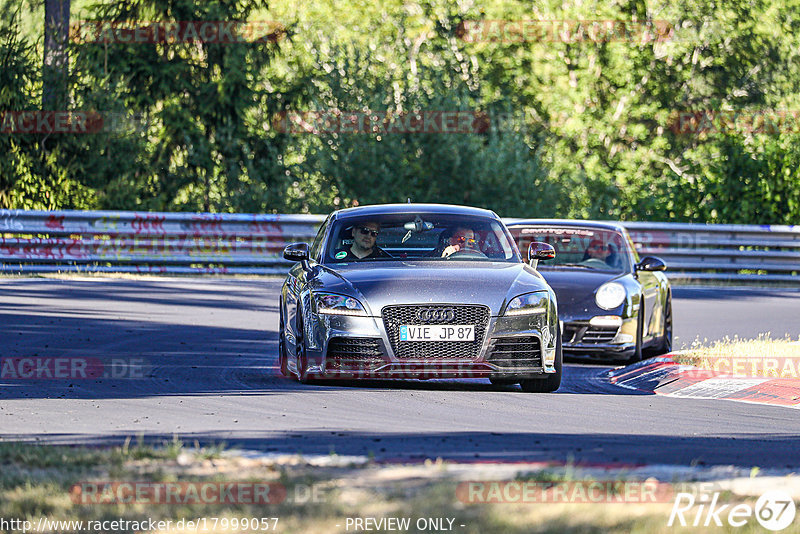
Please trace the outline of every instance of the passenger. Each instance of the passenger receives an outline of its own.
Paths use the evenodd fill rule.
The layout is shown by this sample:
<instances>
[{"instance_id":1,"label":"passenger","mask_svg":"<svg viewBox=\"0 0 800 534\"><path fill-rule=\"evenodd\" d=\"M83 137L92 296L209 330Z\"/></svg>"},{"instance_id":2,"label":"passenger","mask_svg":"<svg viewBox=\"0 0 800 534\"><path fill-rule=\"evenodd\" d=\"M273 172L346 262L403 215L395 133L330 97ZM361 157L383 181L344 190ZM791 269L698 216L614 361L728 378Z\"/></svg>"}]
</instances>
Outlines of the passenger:
<instances>
[{"instance_id":1,"label":"passenger","mask_svg":"<svg viewBox=\"0 0 800 534\"><path fill-rule=\"evenodd\" d=\"M447 245L442 252L441 256L446 258L459 251L469 251L480 252L477 246L477 242L475 238L475 233L471 228L465 227L457 227L447 241Z\"/></svg>"},{"instance_id":2,"label":"passenger","mask_svg":"<svg viewBox=\"0 0 800 534\"><path fill-rule=\"evenodd\" d=\"M350 247L337 250L334 257L338 260L351 260L385 258L390 258L391 256L376 245L377 238L380 233L380 226L379 222L370 221L354 225L352 229L353 244Z\"/></svg>"}]
</instances>

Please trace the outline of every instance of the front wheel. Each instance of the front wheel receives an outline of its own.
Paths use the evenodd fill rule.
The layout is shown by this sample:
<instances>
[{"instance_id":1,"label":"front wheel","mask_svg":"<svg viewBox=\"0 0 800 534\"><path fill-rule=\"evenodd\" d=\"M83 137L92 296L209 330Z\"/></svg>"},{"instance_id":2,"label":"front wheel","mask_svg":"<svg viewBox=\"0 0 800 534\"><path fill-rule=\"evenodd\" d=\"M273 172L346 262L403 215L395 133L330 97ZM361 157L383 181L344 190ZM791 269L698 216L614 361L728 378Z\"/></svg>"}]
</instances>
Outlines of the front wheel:
<instances>
[{"instance_id":1,"label":"front wheel","mask_svg":"<svg viewBox=\"0 0 800 534\"><path fill-rule=\"evenodd\" d=\"M280 311L278 349L279 372L285 377L289 377L290 375L288 368L288 356L286 351L285 328L283 313L283 304L281 301L280 306Z\"/></svg>"},{"instance_id":2,"label":"front wheel","mask_svg":"<svg viewBox=\"0 0 800 534\"><path fill-rule=\"evenodd\" d=\"M519 381L521 388L524 392L539 393L547 393L556 391L560 386L562 378L563 359L561 333L557 326L556 347L556 352L554 365L556 372L552 374L548 374L546 379L528 379Z\"/></svg>"},{"instance_id":3,"label":"front wheel","mask_svg":"<svg viewBox=\"0 0 800 534\"><path fill-rule=\"evenodd\" d=\"M307 350L303 326L302 316L298 312L296 343L296 354L297 376L299 382L305 384L309 384L313 382L308 373L308 363Z\"/></svg>"},{"instance_id":4,"label":"front wheel","mask_svg":"<svg viewBox=\"0 0 800 534\"><path fill-rule=\"evenodd\" d=\"M635 343L635 348L633 353L628 360L627 363L631 364L642 361L643 355L643 339L644 317L644 299L641 297L640 302L639 312L637 316L637 329Z\"/></svg>"},{"instance_id":5,"label":"front wheel","mask_svg":"<svg viewBox=\"0 0 800 534\"><path fill-rule=\"evenodd\" d=\"M673 342L673 325L672 312L671 295L668 294L666 301L664 315L663 337L657 352L660 354L666 354L672 352Z\"/></svg>"}]
</instances>

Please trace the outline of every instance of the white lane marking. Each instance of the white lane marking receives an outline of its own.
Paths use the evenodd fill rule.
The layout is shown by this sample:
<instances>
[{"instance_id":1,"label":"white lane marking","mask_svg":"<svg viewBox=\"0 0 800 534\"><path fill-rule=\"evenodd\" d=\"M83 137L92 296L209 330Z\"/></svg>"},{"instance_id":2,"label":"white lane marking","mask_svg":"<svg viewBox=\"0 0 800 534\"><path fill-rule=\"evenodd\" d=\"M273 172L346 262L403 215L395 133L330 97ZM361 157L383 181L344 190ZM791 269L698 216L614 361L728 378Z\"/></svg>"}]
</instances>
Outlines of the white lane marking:
<instances>
[{"instance_id":1,"label":"white lane marking","mask_svg":"<svg viewBox=\"0 0 800 534\"><path fill-rule=\"evenodd\" d=\"M670 396L681 397L706 398L721 398L768 381L768 379L734 379L712 378L691 385L671 393Z\"/></svg>"}]
</instances>

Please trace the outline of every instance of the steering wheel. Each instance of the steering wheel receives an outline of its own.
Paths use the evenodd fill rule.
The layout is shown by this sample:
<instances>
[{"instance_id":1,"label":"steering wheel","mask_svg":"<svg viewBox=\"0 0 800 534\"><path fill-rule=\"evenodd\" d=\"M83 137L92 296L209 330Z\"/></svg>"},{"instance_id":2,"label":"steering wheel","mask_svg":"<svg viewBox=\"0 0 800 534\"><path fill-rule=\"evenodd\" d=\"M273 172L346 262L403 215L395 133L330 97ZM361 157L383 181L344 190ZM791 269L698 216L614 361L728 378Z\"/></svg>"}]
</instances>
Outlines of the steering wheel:
<instances>
[{"instance_id":1,"label":"steering wheel","mask_svg":"<svg viewBox=\"0 0 800 534\"><path fill-rule=\"evenodd\" d=\"M488 256L481 252L477 250L466 249L468 250L460 250L453 253L446 257L448 260L458 255L463 258L467 258L469 257L477 259L488 259Z\"/></svg>"},{"instance_id":2,"label":"steering wheel","mask_svg":"<svg viewBox=\"0 0 800 534\"><path fill-rule=\"evenodd\" d=\"M588 259L581 261L580 264L589 267L597 268L602 269L608 269L609 265L605 261L598 258L588 258Z\"/></svg>"}]
</instances>

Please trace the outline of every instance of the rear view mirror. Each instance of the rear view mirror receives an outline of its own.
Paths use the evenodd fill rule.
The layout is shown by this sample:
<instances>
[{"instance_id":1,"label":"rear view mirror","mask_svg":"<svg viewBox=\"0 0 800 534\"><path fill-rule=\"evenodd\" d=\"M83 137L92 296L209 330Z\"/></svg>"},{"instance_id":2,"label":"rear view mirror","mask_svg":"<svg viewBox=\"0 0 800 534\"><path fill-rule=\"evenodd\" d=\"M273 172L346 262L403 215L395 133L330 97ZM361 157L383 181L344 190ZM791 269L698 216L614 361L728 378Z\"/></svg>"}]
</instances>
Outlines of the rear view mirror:
<instances>
[{"instance_id":1,"label":"rear view mirror","mask_svg":"<svg viewBox=\"0 0 800 534\"><path fill-rule=\"evenodd\" d=\"M415 232L417 233L434 229L434 224L430 222L425 221L419 216L417 216L414 221L408 222L404 224L404 229L410 232Z\"/></svg>"},{"instance_id":2,"label":"rear view mirror","mask_svg":"<svg viewBox=\"0 0 800 534\"><path fill-rule=\"evenodd\" d=\"M528 250L528 261L532 268L536 268L539 260L545 260L554 259L556 254L554 247L546 243L534 241L530 243Z\"/></svg>"},{"instance_id":3,"label":"rear view mirror","mask_svg":"<svg viewBox=\"0 0 800 534\"><path fill-rule=\"evenodd\" d=\"M310 267L308 263L309 257L309 247L307 243L293 243L286 246L283 252L283 257L290 261L301 262L304 270L309 271Z\"/></svg>"},{"instance_id":4,"label":"rear view mirror","mask_svg":"<svg viewBox=\"0 0 800 534\"><path fill-rule=\"evenodd\" d=\"M636 271L664 271L667 267L664 261L657 257L653 256L647 256L643 258L639 263L635 265Z\"/></svg>"}]
</instances>

